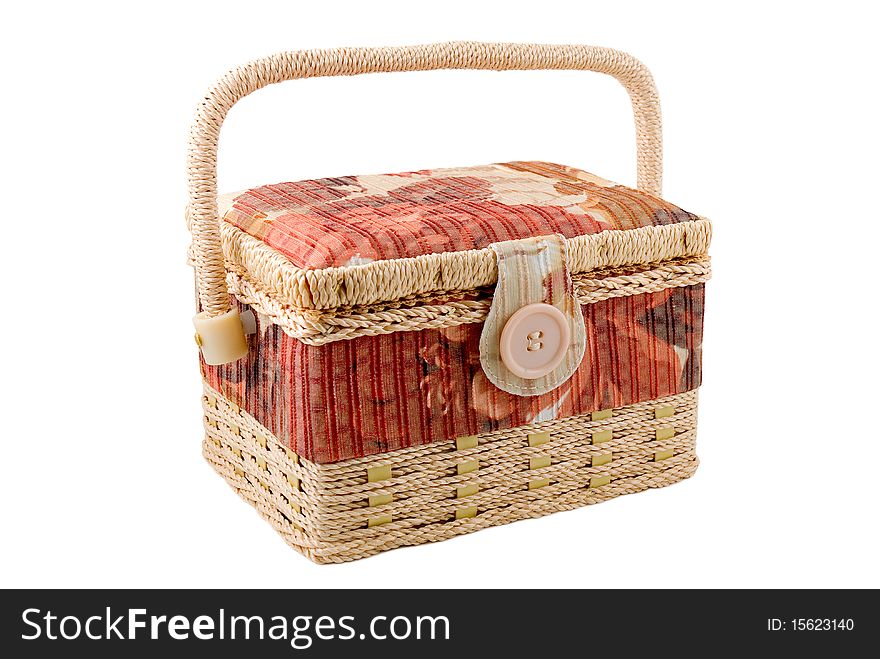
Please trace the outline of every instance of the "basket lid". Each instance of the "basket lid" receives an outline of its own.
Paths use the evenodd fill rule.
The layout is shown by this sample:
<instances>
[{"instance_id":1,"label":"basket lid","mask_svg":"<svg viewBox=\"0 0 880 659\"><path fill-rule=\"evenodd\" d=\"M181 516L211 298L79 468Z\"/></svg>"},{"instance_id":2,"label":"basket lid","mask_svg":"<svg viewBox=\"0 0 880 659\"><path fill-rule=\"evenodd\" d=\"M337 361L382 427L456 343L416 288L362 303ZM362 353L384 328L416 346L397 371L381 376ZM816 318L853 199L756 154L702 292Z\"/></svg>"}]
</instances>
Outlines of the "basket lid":
<instances>
[{"instance_id":1,"label":"basket lid","mask_svg":"<svg viewBox=\"0 0 880 659\"><path fill-rule=\"evenodd\" d=\"M610 182L578 169L544 162L513 162L472 167L428 170L396 174L338 177L268 185L219 197L222 242L230 287L237 297L275 318L295 337L308 339L311 311L333 315L337 310L381 311L382 305L406 306L417 302L423 316L425 302L444 301L494 285L497 275L496 260L490 244L555 233L569 240L569 269L573 275L605 268L629 268L706 255L711 231L708 221L650 194Z\"/></svg>"}]
</instances>

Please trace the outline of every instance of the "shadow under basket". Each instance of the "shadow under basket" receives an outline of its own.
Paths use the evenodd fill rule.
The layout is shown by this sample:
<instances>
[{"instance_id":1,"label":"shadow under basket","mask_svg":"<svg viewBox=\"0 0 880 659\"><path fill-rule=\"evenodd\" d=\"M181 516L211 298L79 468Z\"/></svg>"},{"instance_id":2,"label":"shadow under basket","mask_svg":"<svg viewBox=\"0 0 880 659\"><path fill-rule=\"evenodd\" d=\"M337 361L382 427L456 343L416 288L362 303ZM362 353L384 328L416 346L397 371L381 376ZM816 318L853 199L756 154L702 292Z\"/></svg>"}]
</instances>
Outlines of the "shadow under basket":
<instances>
[{"instance_id":1,"label":"shadow under basket","mask_svg":"<svg viewBox=\"0 0 880 659\"><path fill-rule=\"evenodd\" d=\"M220 475L275 528L289 545L317 563L342 563L398 547L433 542L522 519L533 518L671 484L692 476L699 463L695 452L697 391L689 392L610 410L604 410L522 427L496 431L329 464L317 464L301 458L282 445L263 425L207 385L203 399L206 432L203 455Z\"/></svg>"}]
</instances>

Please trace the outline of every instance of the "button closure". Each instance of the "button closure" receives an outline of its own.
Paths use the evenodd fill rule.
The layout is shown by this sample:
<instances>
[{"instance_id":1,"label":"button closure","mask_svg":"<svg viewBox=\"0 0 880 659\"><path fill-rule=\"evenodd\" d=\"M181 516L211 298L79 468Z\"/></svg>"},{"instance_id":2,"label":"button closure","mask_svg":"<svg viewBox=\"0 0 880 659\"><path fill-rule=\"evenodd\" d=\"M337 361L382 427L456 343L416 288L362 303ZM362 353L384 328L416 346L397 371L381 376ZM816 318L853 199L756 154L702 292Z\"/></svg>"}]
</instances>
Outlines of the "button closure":
<instances>
[{"instance_id":1,"label":"button closure","mask_svg":"<svg viewBox=\"0 0 880 659\"><path fill-rule=\"evenodd\" d=\"M501 391L518 396L538 396L557 389L574 374L584 357L586 344L585 322L580 303L576 298L567 265L567 243L563 236L554 234L524 239L497 242L490 245L497 258L497 280L488 314L481 330L479 346L480 364L489 382Z\"/></svg>"},{"instance_id":2,"label":"button closure","mask_svg":"<svg viewBox=\"0 0 880 659\"><path fill-rule=\"evenodd\" d=\"M500 339L500 354L504 364L515 376L531 380L543 377L554 370L564 358L570 343L570 326L565 314L556 307L545 303L533 303L519 309L509 318L502 331Z\"/></svg>"}]
</instances>

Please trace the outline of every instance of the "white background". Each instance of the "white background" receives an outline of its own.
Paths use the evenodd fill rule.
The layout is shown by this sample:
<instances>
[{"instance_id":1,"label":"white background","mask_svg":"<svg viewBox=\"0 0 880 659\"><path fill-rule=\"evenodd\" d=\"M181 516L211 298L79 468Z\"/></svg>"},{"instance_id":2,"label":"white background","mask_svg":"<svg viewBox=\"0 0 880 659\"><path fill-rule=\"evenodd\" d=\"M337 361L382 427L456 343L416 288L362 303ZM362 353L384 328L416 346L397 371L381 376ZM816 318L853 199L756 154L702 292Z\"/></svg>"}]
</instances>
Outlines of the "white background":
<instances>
[{"instance_id":1,"label":"white background","mask_svg":"<svg viewBox=\"0 0 880 659\"><path fill-rule=\"evenodd\" d=\"M700 2L337 2L199 2L8 4L0 27L4 89L0 113L2 173L2 443L0 581L1 586L508 587L879 587L880 397L878 356L877 39L868 3ZM397 45L455 39L590 43L628 50L650 65L662 95L665 126L665 197L714 221L714 278L708 288L698 450L703 463L693 479L669 488L340 566L315 566L291 550L201 459L200 382L192 336L192 274L184 263L185 148L191 114L208 84L232 66L278 50L355 45ZM228 191L281 180L530 159L564 162L628 184L634 179L634 139L627 96L613 80L586 73L438 72L300 81L264 90L234 108L223 131L219 188Z\"/></svg>"}]
</instances>

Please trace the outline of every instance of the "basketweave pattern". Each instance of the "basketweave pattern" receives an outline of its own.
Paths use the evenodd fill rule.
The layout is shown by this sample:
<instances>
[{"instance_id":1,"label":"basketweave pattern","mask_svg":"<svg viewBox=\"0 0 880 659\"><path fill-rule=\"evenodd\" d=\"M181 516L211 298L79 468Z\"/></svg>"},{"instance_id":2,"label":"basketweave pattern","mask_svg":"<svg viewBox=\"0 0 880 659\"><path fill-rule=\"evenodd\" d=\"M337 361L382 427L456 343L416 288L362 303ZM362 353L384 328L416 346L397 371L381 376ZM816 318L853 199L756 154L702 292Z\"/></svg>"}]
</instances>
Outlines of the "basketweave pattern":
<instances>
[{"instance_id":1,"label":"basketweave pattern","mask_svg":"<svg viewBox=\"0 0 880 659\"><path fill-rule=\"evenodd\" d=\"M249 305L281 328L285 333L307 345L322 345L340 340L398 332L445 328L484 321L492 302L489 288L408 297L396 301L338 308L329 311L298 308L280 301L267 292L236 267L231 267L226 279L230 292L243 303ZM704 283L711 278L710 259L677 259L634 267L608 269L576 274L572 279L577 300L583 305L617 297L623 297Z\"/></svg>"},{"instance_id":2,"label":"basketweave pattern","mask_svg":"<svg viewBox=\"0 0 880 659\"><path fill-rule=\"evenodd\" d=\"M698 464L695 449L697 395L695 391L628 406L518 428L492 432L325 465L308 462L280 444L264 426L208 386L203 397L206 435L202 451L215 470L278 531L288 544L318 563L345 562L402 546L442 540L488 527L569 509L677 482L692 475Z\"/></svg>"},{"instance_id":3,"label":"basketweave pattern","mask_svg":"<svg viewBox=\"0 0 880 659\"><path fill-rule=\"evenodd\" d=\"M221 223L219 231L224 257L224 282L234 277L257 289L272 302L263 313L272 316L275 305L310 316L316 311L346 311L351 308L390 302L405 304L409 298L432 298L444 293L460 294L494 285L497 280L496 258L491 249L439 253L399 259L374 261L362 265L308 270L295 267L288 259L263 243L228 223ZM604 231L568 240L570 272L581 273L617 268L639 268L647 264L675 261L683 262L706 259L712 231L709 220L703 218L691 221L620 231ZM192 261L196 262L191 248Z\"/></svg>"}]
</instances>

